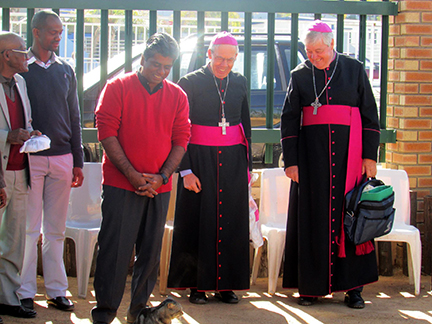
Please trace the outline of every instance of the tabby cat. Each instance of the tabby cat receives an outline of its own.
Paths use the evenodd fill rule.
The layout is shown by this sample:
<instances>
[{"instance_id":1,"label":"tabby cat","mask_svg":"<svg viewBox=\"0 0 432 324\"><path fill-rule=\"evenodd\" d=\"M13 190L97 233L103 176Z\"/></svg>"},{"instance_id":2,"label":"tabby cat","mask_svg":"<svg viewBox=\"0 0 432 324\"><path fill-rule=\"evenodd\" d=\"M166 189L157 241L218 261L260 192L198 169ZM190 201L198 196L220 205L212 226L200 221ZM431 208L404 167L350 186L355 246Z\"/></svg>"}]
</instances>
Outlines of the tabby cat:
<instances>
[{"instance_id":1,"label":"tabby cat","mask_svg":"<svg viewBox=\"0 0 432 324\"><path fill-rule=\"evenodd\" d=\"M134 323L135 324L170 324L173 319L179 317L183 314L182 307L179 303L174 300L170 298L168 298L155 307L145 308L141 310Z\"/></svg>"}]
</instances>

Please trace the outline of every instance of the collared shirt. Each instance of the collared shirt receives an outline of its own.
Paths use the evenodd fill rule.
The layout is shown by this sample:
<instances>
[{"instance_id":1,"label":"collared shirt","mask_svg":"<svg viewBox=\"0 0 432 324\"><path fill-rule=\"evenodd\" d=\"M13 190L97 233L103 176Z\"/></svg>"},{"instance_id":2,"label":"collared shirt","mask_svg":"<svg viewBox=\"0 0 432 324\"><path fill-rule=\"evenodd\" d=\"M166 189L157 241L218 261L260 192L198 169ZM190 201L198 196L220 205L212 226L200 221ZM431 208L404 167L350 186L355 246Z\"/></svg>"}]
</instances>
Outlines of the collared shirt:
<instances>
[{"instance_id":1,"label":"collared shirt","mask_svg":"<svg viewBox=\"0 0 432 324\"><path fill-rule=\"evenodd\" d=\"M153 94L157 92L159 90L163 88L163 82L162 82L158 84L154 87L153 91L151 91L149 83L145 77L138 71L137 74L138 78L140 82L148 92L149 94Z\"/></svg>"},{"instance_id":2,"label":"collared shirt","mask_svg":"<svg viewBox=\"0 0 432 324\"><path fill-rule=\"evenodd\" d=\"M57 62L59 64L63 64L56 54L53 51L50 59L46 62L47 63L43 62L36 57L30 48L28 55L28 65L35 63L41 67L45 69L47 69L53 64Z\"/></svg>"},{"instance_id":3,"label":"collared shirt","mask_svg":"<svg viewBox=\"0 0 432 324\"><path fill-rule=\"evenodd\" d=\"M15 102L15 94L14 87L16 83L16 81L14 77L13 77L10 79L9 79L5 77L0 74L0 82L2 85L5 93L8 98L13 102Z\"/></svg>"}]
</instances>

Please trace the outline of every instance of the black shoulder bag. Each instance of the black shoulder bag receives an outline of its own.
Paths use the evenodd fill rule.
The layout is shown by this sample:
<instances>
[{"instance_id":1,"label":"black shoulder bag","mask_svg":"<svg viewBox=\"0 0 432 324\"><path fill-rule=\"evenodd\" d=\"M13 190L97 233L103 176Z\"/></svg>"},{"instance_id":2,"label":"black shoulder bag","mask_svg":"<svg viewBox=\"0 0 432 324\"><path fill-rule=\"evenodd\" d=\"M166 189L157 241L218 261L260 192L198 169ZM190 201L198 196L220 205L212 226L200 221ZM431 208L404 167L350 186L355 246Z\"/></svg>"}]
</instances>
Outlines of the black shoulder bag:
<instances>
[{"instance_id":1,"label":"black shoulder bag","mask_svg":"<svg viewBox=\"0 0 432 324\"><path fill-rule=\"evenodd\" d=\"M356 245L358 245L389 233L393 227L395 209L393 208L394 200L394 194L392 186L386 185L380 180L373 178L366 181L347 193L345 200L345 205L344 228L348 239Z\"/></svg>"}]
</instances>

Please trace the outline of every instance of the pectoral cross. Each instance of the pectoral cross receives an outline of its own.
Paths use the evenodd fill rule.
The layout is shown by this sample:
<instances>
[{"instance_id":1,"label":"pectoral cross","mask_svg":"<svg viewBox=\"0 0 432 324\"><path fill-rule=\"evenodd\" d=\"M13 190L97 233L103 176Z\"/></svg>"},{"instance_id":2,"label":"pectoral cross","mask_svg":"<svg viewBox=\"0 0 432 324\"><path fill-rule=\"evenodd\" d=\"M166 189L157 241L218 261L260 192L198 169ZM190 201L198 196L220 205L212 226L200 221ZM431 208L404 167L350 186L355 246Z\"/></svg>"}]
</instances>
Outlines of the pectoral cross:
<instances>
[{"instance_id":1,"label":"pectoral cross","mask_svg":"<svg viewBox=\"0 0 432 324\"><path fill-rule=\"evenodd\" d=\"M218 123L219 128L220 127L222 127L222 135L226 135L226 127L229 126L229 122L227 122L225 117L222 117L221 120L222 121Z\"/></svg>"},{"instance_id":2,"label":"pectoral cross","mask_svg":"<svg viewBox=\"0 0 432 324\"><path fill-rule=\"evenodd\" d=\"M322 105L318 100L318 99L317 97L313 103L311 103L311 105L314 109L313 111L313 115L317 115L318 108L322 106Z\"/></svg>"}]
</instances>

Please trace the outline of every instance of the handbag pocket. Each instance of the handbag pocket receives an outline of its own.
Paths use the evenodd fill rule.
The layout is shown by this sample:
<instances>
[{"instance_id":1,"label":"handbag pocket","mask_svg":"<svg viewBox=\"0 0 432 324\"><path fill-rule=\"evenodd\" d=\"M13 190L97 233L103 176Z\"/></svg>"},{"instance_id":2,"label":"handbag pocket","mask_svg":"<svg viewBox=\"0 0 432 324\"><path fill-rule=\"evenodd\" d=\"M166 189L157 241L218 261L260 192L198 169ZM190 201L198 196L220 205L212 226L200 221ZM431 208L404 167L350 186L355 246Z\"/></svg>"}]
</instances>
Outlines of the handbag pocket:
<instances>
[{"instance_id":1,"label":"handbag pocket","mask_svg":"<svg viewBox=\"0 0 432 324\"><path fill-rule=\"evenodd\" d=\"M361 201L358 206L355 230L353 237L353 242L357 245L387 234L391 231L393 225L395 209L393 208L394 194L382 201Z\"/></svg>"}]
</instances>

